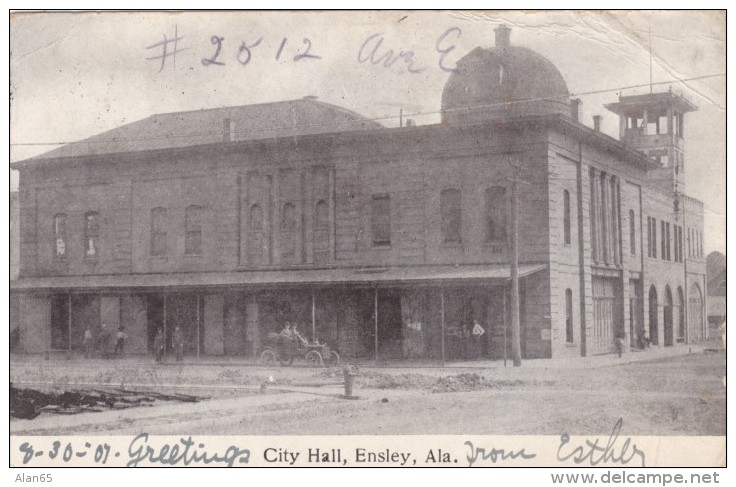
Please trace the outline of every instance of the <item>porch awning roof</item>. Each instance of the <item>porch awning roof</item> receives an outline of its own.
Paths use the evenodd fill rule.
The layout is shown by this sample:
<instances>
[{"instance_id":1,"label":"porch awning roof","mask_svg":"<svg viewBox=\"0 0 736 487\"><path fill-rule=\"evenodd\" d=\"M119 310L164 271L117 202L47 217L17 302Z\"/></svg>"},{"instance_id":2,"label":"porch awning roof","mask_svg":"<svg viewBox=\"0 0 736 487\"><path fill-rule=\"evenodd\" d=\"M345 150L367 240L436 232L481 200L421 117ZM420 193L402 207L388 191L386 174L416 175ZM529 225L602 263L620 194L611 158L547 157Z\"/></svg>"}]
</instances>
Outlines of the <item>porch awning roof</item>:
<instances>
[{"instance_id":1,"label":"porch awning roof","mask_svg":"<svg viewBox=\"0 0 736 487\"><path fill-rule=\"evenodd\" d=\"M267 287L309 285L324 286L339 284L369 285L413 283L478 283L492 281L502 282L510 279L510 265L448 265L432 266L307 269L176 273L31 277L11 281L11 291L110 290L129 290L229 287ZM546 264L521 264L518 269L520 278L546 269Z\"/></svg>"}]
</instances>

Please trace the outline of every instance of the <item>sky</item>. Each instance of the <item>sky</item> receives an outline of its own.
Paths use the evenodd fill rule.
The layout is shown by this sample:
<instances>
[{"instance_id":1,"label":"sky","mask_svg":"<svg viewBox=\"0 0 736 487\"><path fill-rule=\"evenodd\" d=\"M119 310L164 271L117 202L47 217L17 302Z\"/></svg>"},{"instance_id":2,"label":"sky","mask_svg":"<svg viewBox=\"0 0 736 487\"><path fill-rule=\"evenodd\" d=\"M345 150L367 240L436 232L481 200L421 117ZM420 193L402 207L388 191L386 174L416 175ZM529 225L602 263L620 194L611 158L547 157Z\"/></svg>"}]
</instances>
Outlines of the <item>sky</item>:
<instances>
[{"instance_id":1,"label":"sky","mask_svg":"<svg viewBox=\"0 0 736 487\"><path fill-rule=\"evenodd\" d=\"M724 75L688 81L684 79L726 73L726 15L715 12L480 12L362 12L130 13L58 13L18 14L10 19L11 118L11 163L57 148L54 144L80 140L152 114L295 99L310 95L376 119L386 126L399 126L399 111L419 124L438 123L442 89L455 62L476 47L493 47L494 29L502 22L512 28L511 43L533 49L553 61L564 77L571 93L582 98L582 122L592 126L592 115L603 115L602 131L618 138L618 117L602 107L622 94L629 95L649 92L649 87L620 89L646 84L653 80L655 92L671 89L687 98L700 108L686 116L686 192L705 204L705 250L725 252L726 206L726 80ZM11 190L17 189L18 177L11 170ZM167 56L162 61L164 39Z\"/></svg>"}]
</instances>

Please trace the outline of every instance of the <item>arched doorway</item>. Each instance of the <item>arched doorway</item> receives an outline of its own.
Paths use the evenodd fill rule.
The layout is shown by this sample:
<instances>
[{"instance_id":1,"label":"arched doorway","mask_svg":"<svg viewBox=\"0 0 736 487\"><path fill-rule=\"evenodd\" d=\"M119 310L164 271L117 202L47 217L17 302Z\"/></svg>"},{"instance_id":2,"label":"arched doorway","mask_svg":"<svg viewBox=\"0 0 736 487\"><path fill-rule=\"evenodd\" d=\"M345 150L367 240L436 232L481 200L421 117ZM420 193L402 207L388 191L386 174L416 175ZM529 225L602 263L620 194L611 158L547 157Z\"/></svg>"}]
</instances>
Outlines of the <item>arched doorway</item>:
<instances>
[{"instance_id":1,"label":"arched doorway","mask_svg":"<svg viewBox=\"0 0 736 487\"><path fill-rule=\"evenodd\" d=\"M673 298L671 290L669 286L666 286L665 291L665 304L663 309L664 325L664 346L673 346L674 344L673 310Z\"/></svg>"},{"instance_id":2,"label":"arched doorway","mask_svg":"<svg viewBox=\"0 0 736 487\"><path fill-rule=\"evenodd\" d=\"M652 344L657 345L658 343L658 300L656 288L652 285L649 291L649 339Z\"/></svg>"},{"instance_id":3,"label":"arched doorway","mask_svg":"<svg viewBox=\"0 0 736 487\"><path fill-rule=\"evenodd\" d=\"M688 315L689 337L691 339L699 339L703 338L703 299L700 287L695 283L690 287L688 301Z\"/></svg>"},{"instance_id":4,"label":"arched doorway","mask_svg":"<svg viewBox=\"0 0 736 487\"><path fill-rule=\"evenodd\" d=\"M684 303L684 295L682 287L678 286L677 295L678 295L677 302L678 312L677 331L677 343L684 343L686 334L685 308Z\"/></svg>"}]
</instances>

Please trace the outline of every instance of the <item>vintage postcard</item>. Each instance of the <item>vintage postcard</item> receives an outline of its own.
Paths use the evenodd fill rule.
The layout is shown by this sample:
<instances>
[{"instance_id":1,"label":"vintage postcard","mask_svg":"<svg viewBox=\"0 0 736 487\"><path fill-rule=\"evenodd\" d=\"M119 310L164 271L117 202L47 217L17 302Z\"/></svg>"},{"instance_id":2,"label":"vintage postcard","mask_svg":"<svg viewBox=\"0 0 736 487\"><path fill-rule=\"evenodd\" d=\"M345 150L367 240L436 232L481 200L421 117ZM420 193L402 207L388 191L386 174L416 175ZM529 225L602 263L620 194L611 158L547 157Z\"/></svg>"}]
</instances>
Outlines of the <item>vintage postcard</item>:
<instances>
[{"instance_id":1,"label":"vintage postcard","mask_svg":"<svg viewBox=\"0 0 736 487\"><path fill-rule=\"evenodd\" d=\"M719 481L717 468L726 466L726 181L726 12L717 11L368 11L130 12L15 12L10 14L10 465L14 467L113 466L262 466L709 467L687 483Z\"/></svg>"}]
</instances>

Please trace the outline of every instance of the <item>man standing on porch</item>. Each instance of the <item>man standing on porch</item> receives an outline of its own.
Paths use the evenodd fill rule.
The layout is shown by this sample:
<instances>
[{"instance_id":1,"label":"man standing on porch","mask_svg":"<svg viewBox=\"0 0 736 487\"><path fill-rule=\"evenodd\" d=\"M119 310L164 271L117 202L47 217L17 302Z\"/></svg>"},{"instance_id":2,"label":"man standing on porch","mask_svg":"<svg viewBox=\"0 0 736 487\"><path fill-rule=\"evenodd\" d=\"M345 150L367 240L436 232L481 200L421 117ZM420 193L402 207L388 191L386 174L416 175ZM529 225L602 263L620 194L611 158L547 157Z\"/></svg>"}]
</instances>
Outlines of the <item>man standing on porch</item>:
<instances>
[{"instance_id":1,"label":"man standing on porch","mask_svg":"<svg viewBox=\"0 0 736 487\"><path fill-rule=\"evenodd\" d=\"M175 351L176 361L179 362L182 360L184 344L184 336L179 325L177 325L173 333L172 338L172 344Z\"/></svg>"},{"instance_id":2,"label":"man standing on porch","mask_svg":"<svg viewBox=\"0 0 736 487\"><path fill-rule=\"evenodd\" d=\"M473 323L472 334L473 348L473 352L474 358L479 358L482 354L481 338L485 333L484 328L479 324L477 320L474 320Z\"/></svg>"}]
</instances>

